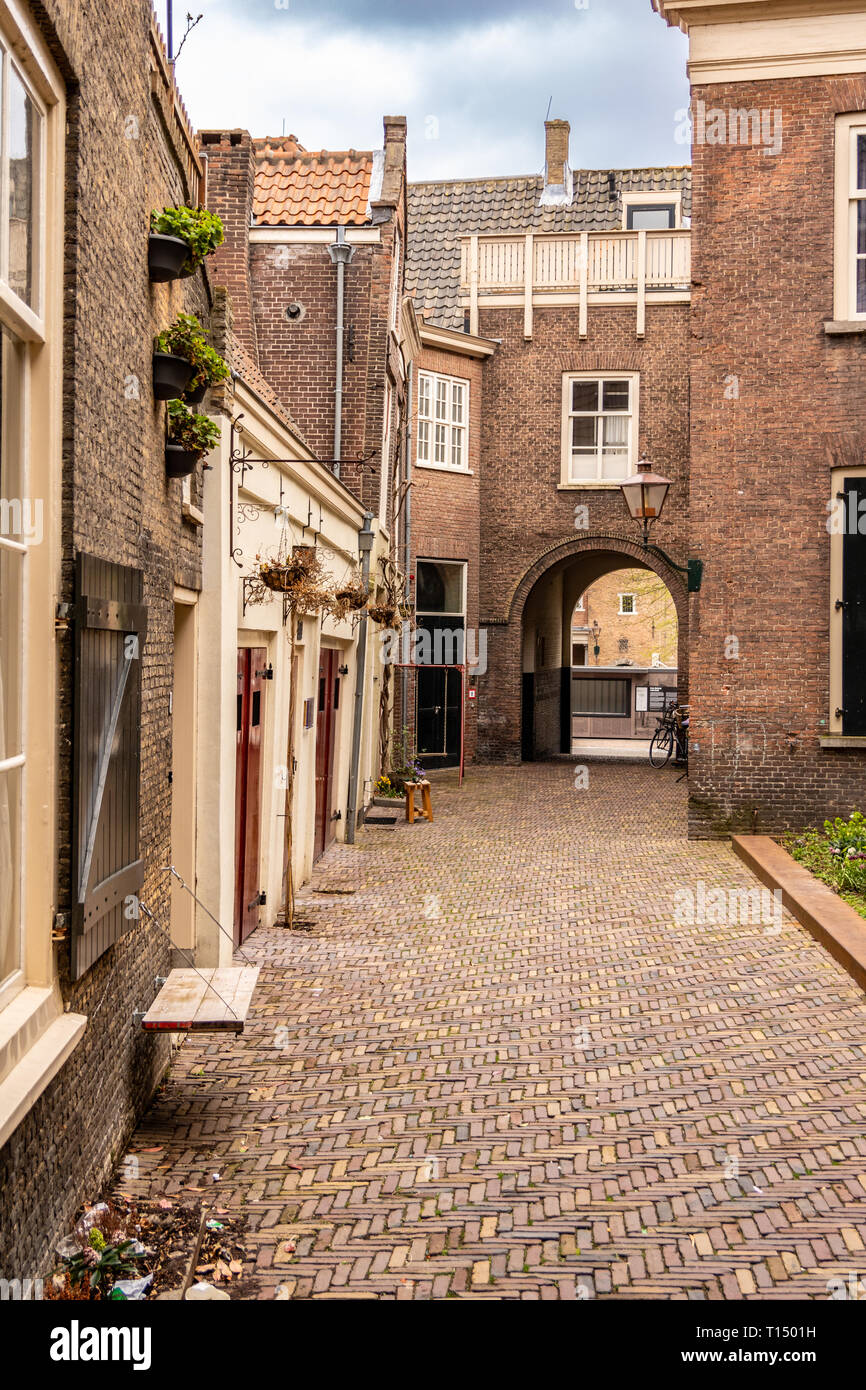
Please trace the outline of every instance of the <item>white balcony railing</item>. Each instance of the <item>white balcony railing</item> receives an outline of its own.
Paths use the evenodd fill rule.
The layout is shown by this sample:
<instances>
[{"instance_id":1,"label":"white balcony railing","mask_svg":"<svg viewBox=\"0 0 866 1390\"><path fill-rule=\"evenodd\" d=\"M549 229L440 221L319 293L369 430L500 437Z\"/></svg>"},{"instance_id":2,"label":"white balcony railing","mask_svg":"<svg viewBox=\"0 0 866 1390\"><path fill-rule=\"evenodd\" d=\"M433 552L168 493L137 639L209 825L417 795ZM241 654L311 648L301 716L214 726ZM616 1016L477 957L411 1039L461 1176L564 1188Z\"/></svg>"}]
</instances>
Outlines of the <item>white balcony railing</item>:
<instances>
[{"instance_id":1,"label":"white balcony railing","mask_svg":"<svg viewBox=\"0 0 866 1390\"><path fill-rule=\"evenodd\" d=\"M488 303L520 293L525 310L524 336L532 337L532 311L535 303L569 302L572 298L579 304L579 335L586 336L588 305L621 296L637 304L637 334L644 336L646 298L672 300L688 299L690 288L690 231L683 230L580 233L569 235L532 234L504 236L475 235L463 238L461 246L461 289L468 298L471 332L477 332L479 298L484 295Z\"/></svg>"}]
</instances>

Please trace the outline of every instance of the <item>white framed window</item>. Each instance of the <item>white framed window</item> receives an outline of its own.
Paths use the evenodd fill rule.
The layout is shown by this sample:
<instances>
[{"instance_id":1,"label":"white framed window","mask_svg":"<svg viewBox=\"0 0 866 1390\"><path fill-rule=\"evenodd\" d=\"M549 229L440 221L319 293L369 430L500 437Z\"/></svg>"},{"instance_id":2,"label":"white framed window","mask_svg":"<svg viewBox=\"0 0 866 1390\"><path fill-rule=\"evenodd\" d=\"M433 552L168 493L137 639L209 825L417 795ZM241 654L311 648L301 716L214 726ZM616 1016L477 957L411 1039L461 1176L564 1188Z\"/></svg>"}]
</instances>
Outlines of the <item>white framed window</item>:
<instances>
[{"instance_id":1,"label":"white framed window","mask_svg":"<svg viewBox=\"0 0 866 1390\"><path fill-rule=\"evenodd\" d=\"M418 465L459 471L468 471L468 434L469 380L425 372L420 372L418 379L418 428L416 461Z\"/></svg>"},{"instance_id":2,"label":"white framed window","mask_svg":"<svg viewBox=\"0 0 866 1390\"><path fill-rule=\"evenodd\" d=\"M634 471L637 436L638 373L570 373L563 377L563 453L562 482L566 487L617 483Z\"/></svg>"},{"instance_id":3,"label":"white framed window","mask_svg":"<svg viewBox=\"0 0 866 1390\"><path fill-rule=\"evenodd\" d=\"M654 231L680 228L682 224L681 209L681 194L677 192L648 192L624 193L622 197L622 230L641 230Z\"/></svg>"},{"instance_id":4,"label":"white framed window","mask_svg":"<svg viewBox=\"0 0 866 1390\"><path fill-rule=\"evenodd\" d=\"M619 615L635 615L637 612L636 601L636 597L634 593L619 593Z\"/></svg>"},{"instance_id":5,"label":"white framed window","mask_svg":"<svg viewBox=\"0 0 866 1390\"><path fill-rule=\"evenodd\" d=\"M416 563L416 615L421 616L435 616L465 617L466 578L466 562L435 559L418 559Z\"/></svg>"},{"instance_id":6,"label":"white framed window","mask_svg":"<svg viewBox=\"0 0 866 1390\"><path fill-rule=\"evenodd\" d=\"M866 320L866 117L861 113L837 117L836 126L834 276L834 317L840 321Z\"/></svg>"},{"instance_id":7,"label":"white framed window","mask_svg":"<svg viewBox=\"0 0 866 1390\"><path fill-rule=\"evenodd\" d=\"M575 611L585 611L585 595L581 594L577 601L575 605Z\"/></svg>"}]
</instances>

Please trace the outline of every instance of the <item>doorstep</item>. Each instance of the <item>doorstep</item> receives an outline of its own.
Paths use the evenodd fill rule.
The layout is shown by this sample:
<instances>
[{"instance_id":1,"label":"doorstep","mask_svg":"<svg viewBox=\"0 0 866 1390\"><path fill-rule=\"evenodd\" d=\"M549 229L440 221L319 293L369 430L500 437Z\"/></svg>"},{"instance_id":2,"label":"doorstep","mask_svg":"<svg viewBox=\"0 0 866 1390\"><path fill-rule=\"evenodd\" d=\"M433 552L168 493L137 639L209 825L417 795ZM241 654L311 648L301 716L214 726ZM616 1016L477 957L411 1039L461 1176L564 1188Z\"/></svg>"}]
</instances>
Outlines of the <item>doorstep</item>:
<instances>
[{"instance_id":1,"label":"doorstep","mask_svg":"<svg viewBox=\"0 0 866 1390\"><path fill-rule=\"evenodd\" d=\"M769 836L736 835L732 837L732 846L738 856L767 887L781 889L783 905L800 923L843 967L862 989L866 989L866 920L826 885L820 882Z\"/></svg>"}]
</instances>

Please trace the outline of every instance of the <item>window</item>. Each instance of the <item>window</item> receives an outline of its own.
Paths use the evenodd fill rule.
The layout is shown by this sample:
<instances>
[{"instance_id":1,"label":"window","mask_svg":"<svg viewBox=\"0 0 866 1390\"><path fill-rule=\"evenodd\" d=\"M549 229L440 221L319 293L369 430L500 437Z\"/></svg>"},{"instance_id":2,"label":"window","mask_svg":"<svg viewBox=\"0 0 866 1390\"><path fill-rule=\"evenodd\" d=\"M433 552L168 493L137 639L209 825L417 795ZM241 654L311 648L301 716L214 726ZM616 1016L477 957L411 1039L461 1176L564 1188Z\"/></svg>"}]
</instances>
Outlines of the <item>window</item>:
<instances>
[{"instance_id":1,"label":"window","mask_svg":"<svg viewBox=\"0 0 866 1390\"><path fill-rule=\"evenodd\" d=\"M626 478L633 469L636 434L637 394L638 374L620 374L601 377L595 375L574 374L564 377L563 470L563 485L611 483Z\"/></svg>"},{"instance_id":2,"label":"window","mask_svg":"<svg viewBox=\"0 0 866 1390\"><path fill-rule=\"evenodd\" d=\"M866 511L866 466L832 474L832 495L836 504L829 519L831 592L830 617L830 686L829 733L866 739L866 530L861 530L863 516Z\"/></svg>"},{"instance_id":3,"label":"window","mask_svg":"<svg viewBox=\"0 0 866 1390\"><path fill-rule=\"evenodd\" d=\"M418 560L416 576L416 614L464 616L465 562Z\"/></svg>"},{"instance_id":4,"label":"window","mask_svg":"<svg viewBox=\"0 0 866 1390\"><path fill-rule=\"evenodd\" d=\"M619 596L619 613L622 615L633 615L637 612L636 605L636 596L632 593L621 593Z\"/></svg>"},{"instance_id":5,"label":"window","mask_svg":"<svg viewBox=\"0 0 866 1390\"><path fill-rule=\"evenodd\" d=\"M22 794L26 769L23 723L24 623L24 589L26 564L35 508L28 489L14 427L19 386L17 348L7 333L3 331L0 446L0 1001L4 992L9 993L22 964L21 879L21 828Z\"/></svg>"},{"instance_id":6,"label":"window","mask_svg":"<svg viewBox=\"0 0 866 1390\"><path fill-rule=\"evenodd\" d=\"M866 125L862 114L837 118L836 141L836 200L834 317L842 321L866 318Z\"/></svg>"},{"instance_id":7,"label":"window","mask_svg":"<svg viewBox=\"0 0 866 1390\"><path fill-rule=\"evenodd\" d=\"M582 593L575 606L575 610L585 611L585 597Z\"/></svg>"},{"instance_id":8,"label":"window","mask_svg":"<svg viewBox=\"0 0 866 1390\"><path fill-rule=\"evenodd\" d=\"M468 472L468 406L469 384L467 380L420 372L418 382L418 433L417 464Z\"/></svg>"},{"instance_id":9,"label":"window","mask_svg":"<svg viewBox=\"0 0 866 1390\"><path fill-rule=\"evenodd\" d=\"M680 193L672 194L643 192L623 194L623 230L641 230L652 231L678 228L681 224L681 197Z\"/></svg>"},{"instance_id":10,"label":"window","mask_svg":"<svg viewBox=\"0 0 866 1390\"><path fill-rule=\"evenodd\" d=\"M576 715L598 715L612 717L629 717L631 712L631 681L627 679L578 677L573 680L574 687L572 711Z\"/></svg>"},{"instance_id":11,"label":"window","mask_svg":"<svg viewBox=\"0 0 866 1390\"><path fill-rule=\"evenodd\" d=\"M622 637L618 639L618 651L622 654L628 653L629 648L629 639L626 637Z\"/></svg>"},{"instance_id":12,"label":"window","mask_svg":"<svg viewBox=\"0 0 866 1390\"><path fill-rule=\"evenodd\" d=\"M572 644L572 666L587 666L587 644L576 642Z\"/></svg>"}]
</instances>

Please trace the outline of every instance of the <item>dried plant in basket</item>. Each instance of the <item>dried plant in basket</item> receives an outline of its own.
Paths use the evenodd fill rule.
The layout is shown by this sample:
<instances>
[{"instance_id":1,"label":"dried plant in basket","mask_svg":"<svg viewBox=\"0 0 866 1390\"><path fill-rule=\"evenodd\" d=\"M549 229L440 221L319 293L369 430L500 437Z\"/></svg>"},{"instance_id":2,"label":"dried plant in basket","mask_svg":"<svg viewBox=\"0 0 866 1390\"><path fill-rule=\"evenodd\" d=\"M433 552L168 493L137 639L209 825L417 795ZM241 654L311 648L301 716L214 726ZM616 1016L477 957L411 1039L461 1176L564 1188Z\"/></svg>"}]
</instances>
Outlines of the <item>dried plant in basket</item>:
<instances>
[{"instance_id":1,"label":"dried plant in basket","mask_svg":"<svg viewBox=\"0 0 866 1390\"><path fill-rule=\"evenodd\" d=\"M257 574L266 587L276 592L290 594L300 585L310 584L318 585L324 577L322 567L315 546L302 545L293 547L290 555L272 560L259 558Z\"/></svg>"},{"instance_id":2,"label":"dried plant in basket","mask_svg":"<svg viewBox=\"0 0 866 1390\"><path fill-rule=\"evenodd\" d=\"M331 610L335 618L342 619L350 614L358 616L367 605L370 594L359 578L358 580L345 584L336 590Z\"/></svg>"}]
</instances>

